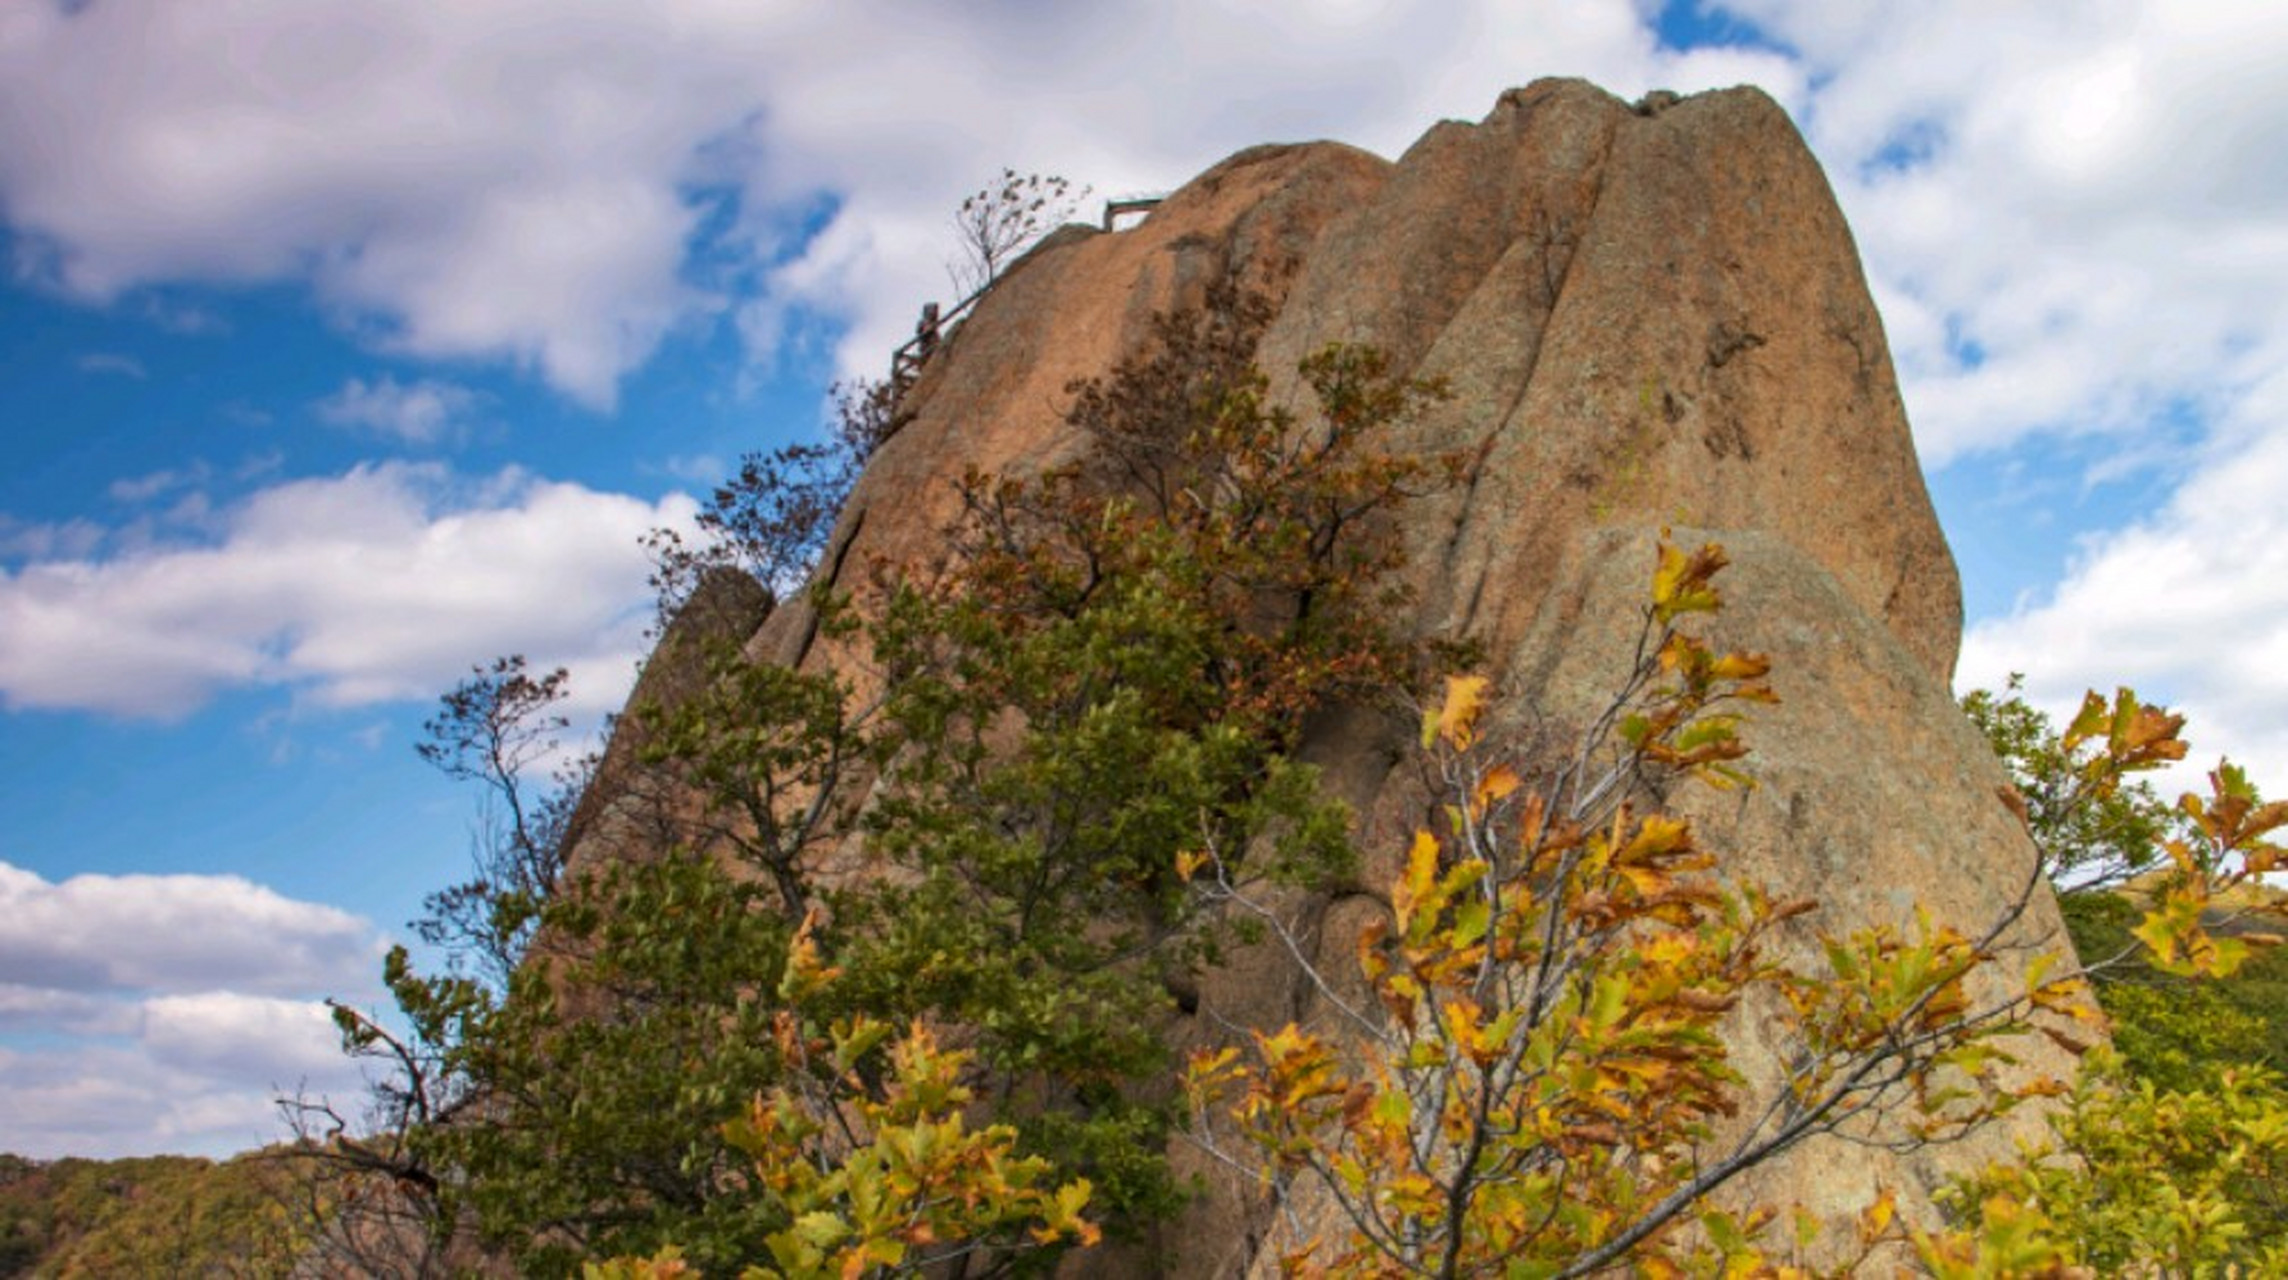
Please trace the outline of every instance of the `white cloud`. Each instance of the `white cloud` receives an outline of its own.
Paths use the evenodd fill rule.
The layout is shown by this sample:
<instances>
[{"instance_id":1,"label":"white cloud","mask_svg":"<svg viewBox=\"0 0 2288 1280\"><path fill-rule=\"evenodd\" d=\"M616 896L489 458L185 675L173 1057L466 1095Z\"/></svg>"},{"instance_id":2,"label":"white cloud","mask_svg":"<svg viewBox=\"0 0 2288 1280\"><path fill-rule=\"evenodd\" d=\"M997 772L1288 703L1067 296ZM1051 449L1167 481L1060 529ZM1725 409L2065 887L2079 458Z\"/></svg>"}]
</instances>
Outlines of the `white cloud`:
<instances>
[{"instance_id":1,"label":"white cloud","mask_svg":"<svg viewBox=\"0 0 2288 1280\"><path fill-rule=\"evenodd\" d=\"M212 468L202 461L180 469L168 468L132 477L125 477L114 481L107 487L106 494L113 501L127 505L140 505L170 492L203 485L212 478Z\"/></svg>"},{"instance_id":2,"label":"white cloud","mask_svg":"<svg viewBox=\"0 0 2288 1280\"><path fill-rule=\"evenodd\" d=\"M0 19L0 206L45 257L44 270L77 295L103 300L136 285L177 281L306 280L350 315L379 323L384 346L418 354L510 358L590 404L609 405L618 376L642 361L677 320L707 303L678 278L686 240L701 214L682 191L697 146L756 107L765 63L754 55L784 22L756 6L650 6L534 0L369 5L346 0L226 0L188 7L159 0L109 0L91 6L11 5Z\"/></svg>"},{"instance_id":3,"label":"white cloud","mask_svg":"<svg viewBox=\"0 0 2288 1280\"><path fill-rule=\"evenodd\" d=\"M588 676L574 691L579 711L611 707L625 693L648 614L641 535L653 527L684 525L693 509L681 494L652 503L511 471L473 483L432 464L363 466L341 476L278 483L205 518L219 533L197 541L148 541L113 552L32 561L0 575L0 701L11 707L83 708L125 715L170 716L190 711L227 688L282 687L321 705L344 706L433 695L478 661L514 650L545 666L571 663Z\"/></svg>"},{"instance_id":4,"label":"white cloud","mask_svg":"<svg viewBox=\"0 0 2288 1280\"><path fill-rule=\"evenodd\" d=\"M711 487L719 484L732 473L732 466L722 458L712 454L678 454L644 466L645 471L671 478L686 484Z\"/></svg>"},{"instance_id":5,"label":"white cloud","mask_svg":"<svg viewBox=\"0 0 2288 1280\"><path fill-rule=\"evenodd\" d=\"M341 1054L322 996L374 997L382 942L370 923L332 907L292 899L238 877L197 875L79 875L57 882L0 861L0 1035L0 1097L0 1149L36 1156L133 1154L167 1150L219 1155L278 1138L273 1093L303 1085L353 1096L360 1086L357 1068Z\"/></svg>"},{"instance_id":6,"label":"white cloud","mask_svg":"<svg viewBox=\"0 0 2288 1280\"><path fill-rule=\"evenodd\" d=\"M469 417L481 407L484 398L473 390L435 379L420 379L403 384L387 373L371 383L353 376L335 393L315 405L319 419L333 425L359 428L408 444L435 445L466 426Z\"/></svg>"},{"instance_id":7,"label":"white cloud","mask_svg":"<svg viewBox=\"0 0 2288 1280\"><path fill-rule=\"evenodd\" d=\"M6 981L0 983L0 1035L23 1031L108 1034L131 1028L132 1021L123 1017L119 1004L106 996Z\"/></svg>"},{"instance_id":8,"label":"white cloud","mask_svg":"<svg viewBox=\"0 0 2288 1280\"><path fill-rule=\"evenodd\" d=\"M1393 155L1438 116L1477 117L1503 86L1550 73L1587 75L1623 93L1760 81L1805 120L1867 247L1927 457L1934 462L2040 431L2127 431L2162 406L2228 397L2288 357L2288 167L2271 158L2288 119L2274 71L2288 59L2288 9L2120 2L2060 9L1943 0L1915 8L1756 0L1723 4L1800 51L1658 49L1638 5L1619 0L1277 7L1119 2L1046 12L1011 6L923 7L859 0L826 9L682 0L635 7L598 0L434 0L377 7L344 0L236 0L200 6L109 0L94 6L15 6L0 23L0 207L64 286L92 299L169 280L305 280L390 350L514 360L598 406L677 327L731 314L766 362L807 316L829 320L842 373L871 373L925 298L943 294L950 208L1002 165L1063 172L1105 191L1165 188L1227 151L1268 138L1340 137ZM693 244L728 193L743 201L719 236ZM799 231L832 193L825 233L798 246Z\"/></svg>"},{"instance_id":9,"label":"white cloud","mask_svg":"<svg viewBox=\"0 0 2288 1280\"><path fill-rule=\"evenodd\" d=\"M323 1002L251 995L235 991L209 991L156 997L143 1002L140 1041L158 1060L219 1079L282 1084L341 1071L343 1054L330 1010Z\"/></svg>"},{"instance_id":10,"label":"white cloud","mask_svg":"<svg viewBox=\"0 0 2288 1280\"><path fill-rule=\"evenodd\" d=\"M2057 588L2004 617L1978 623L1966 637L1958 681L1962 687L1997 687L2011 671L2027 672L2029 697L2062 714L2090 687L2106 692L2123 683L2185 712L2194 754L2169 780L2193 787L2221 754L2230 754L2276 794L2288 793L2288 576L2288 510L2279 499L2288 489L2288 375L2282 375L2251 396L2164 508L2091 540Z\"/></svg>"},{"instance_id":11,"label":"white cloud","mask_svg":"<svg viewBox=\"0 0 2288 1280\"><path fill-rule=\"evenodd\" d=\"M237 997L171 998L155 1010L123 1005L127 1019L158 1030L20 1049L0 1045L0 1092L11 1104L0 1111L0 1149L40 1159L74 1156L100 1158L166 1153L221 1157L286 1138L275 1100L303 1089L350 1102L363 1094L363 1082L357 1066L339 1052L323 1004L280 1001L258 1013ZM267 1037L225 1045L222 1037L242 1034Z\"/></svg>"},{"instance_id":12,"label":"white cloud","mask_svg":"<svg viewBox=\"0 0 2288 1280\"><path fill-rule=\"evenodd\" d=\"M513 360L598 407L677 325L705 322L731 305L721 252L694 259L691 241L726 192L744 203L724 243L730 277L765 278L765 315L799 305L851 324L842 364L869 372L924 298L942 292L948 214L962 195L1005 165L1063 172L1105 190L1167 186L1228 151L1271 137L1341 136L1394 152L1439 115L1482 115L1502 87L1545 73L1588 74L1625 93L1763 79L1787 94L1798 77L1773 55L1727 51L1663 54L1626 0L1272 7L1130 1L1085 7L923 6L868 0L825 7L696 0L427 0L378 6L351 0L109 0L89 6L15 5L0 15L0 208L59 285L90 300L165 282L304 281L391 351ZM834 236L792 263L793 234L825 191L843 197Z\"/></svg>"},{"instance_id":13,"label":"white cloud","mask_svg":"<svg viewBox=\"0 0 2288 1280\"><path fill-rule=\"evenodd\" d=\"M0 511L0 560L27 560L80 557L91 554L105 542L108 530L92 521L78 518L59 523L29 522Z\"/></svg>"},{"instance_id":14,"label":"white cloud","mask_svg":"<svg viewBox=\"0 0 2288 1280\"><path fill-rule=\"evenodd\" d=\"M339 909L291 899L239 877L203 875L78 875L57 883L0 861L0 973L15 986L53 992L96 992L125 989L191 993L219 989L274 994L323 992L361 986L369 979L381 954L369 923Z\"/></svg>"}]
</instances>

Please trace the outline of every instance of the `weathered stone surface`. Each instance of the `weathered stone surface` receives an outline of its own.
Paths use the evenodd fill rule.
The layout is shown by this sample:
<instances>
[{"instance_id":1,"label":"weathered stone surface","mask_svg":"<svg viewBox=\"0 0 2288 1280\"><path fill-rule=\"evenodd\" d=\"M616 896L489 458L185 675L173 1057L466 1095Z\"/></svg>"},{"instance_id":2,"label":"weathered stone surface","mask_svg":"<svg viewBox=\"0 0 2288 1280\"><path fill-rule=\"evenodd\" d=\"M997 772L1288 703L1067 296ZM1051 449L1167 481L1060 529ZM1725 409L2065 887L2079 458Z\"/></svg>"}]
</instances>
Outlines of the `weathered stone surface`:
<instances>
[{"instance_id":1,"label":"weathered stone surface","mask_svg":"<svg viewBox=\"0 0 2288 1280\"><path fill-rule=\"evenodd\" d=\"M1957 577L1923 485L1883 337L1847 228L1818 167L1778 106L1749 88L1628 105L1580 81L1545 81L1506 94L1481 124L1439 123L1394 164L1336 144L1254 148L1213 167L1127 232L1059 234L1020 264L948 339L907 396L913 420L878 452L843 518L828 569L850 585L870 560L922 565L938 554L963 471L1028 471L1083 447L1060 422L1071 380L1104 372L1145 338L1154 311L1198 299L1213 278L1232 272L1266 290L1278 308L1260 355L1278 394L1300 404L1295 359L1332 340L1377 345L1404 371L1446 379L1455 396L1411 425L1410 447L1480 451L1466 483L1407 512L1423 630L1481 641L1513 715L1577 721L1615 686L1663 524L1725 543L1734 557L1720 638L1773 654L1783 706L1758 714L1750 731L1761 788L1734 799L1690 801L1710 843L1780 893L1824 900L1818 927L1909 921L1914 902L1968 929L1994 918L2018 888L2032 851L1993 797L2000 770L1948 695L1961 624ZM1395 852L1419 813L1397 732L1374 714L1329 715L1306 749L1358 809L1369 854ZM1758 1179L1754 1193L1842 1214L1887 1182L1913 1199L1941 1176L2009 1149L1998 1134L1914 1159L1812 1146ZM1255 1266L1267 1223L1246 1188L1210 1176L1214 1190L1154 1255L1120 1259L1123 1270L1228 1276ZM1203 980L1204 1008L1245 1025L1311 1013L1284 958L1262 953ZM764 620L746 648L756 661L842 662L814 640L808 610L790 603ZM1372 905L1364 898L1297 905L1339 969ZM1779 1048L1745 1018L1738 1051L1753 1075L1770 1078ZM2045 896L2025 929L2056 927ZM2044 1045L2030 1066L2066 1069Z\"/></svg>"},{"instance_id":2,"label":"weathered stone surface","mask_svg":"<svg viewBox=\"0 0 2288 1280\"><path fill-rule=\"evenodd\" d=\"M951 483L971 468L988 473L1031 471L1063 459L1079 444L1061 424L1070 382L1104 373L1145 341L1153 315L1179 305L1197 303L1211 283L1231 273L1278 298L1333 217L1372 196L1390 165L1353 147L1321 144L1254 147L1220 163L1168 198L1139 227L1116 233L1058 234L1021 260L947 339L905 398L912 419L873 457L844 517L830 561L839 566L863 565L876 558L904 564L926 564L939 552L942 532L958 509ZM811 618L797 605L774 617L750 646L752 656L790 662L806 654Z\"/></svg>"},{"instance_id":3,"label":"weathered stone surface","mask_svg":"<svg viewBox=\"0 0 2288 1280\"><path fill-rule=\"evenodd\" d=\"M1336 338L1379 345L1422 374L1447 376L1458 395L1420 426L1426 442L1492 442L1476 484L1446 500L1447 540L1421 539L1417 558L1442 624L1480 634L1514 634L1536 602L1568 539L1583 526L1676 522L1779 532L1829 566L1861 608L1887 623L1930 672L1948 675L1959 640L1959 584L1923 487L1880 327L1848 231L1816 164L1776 104L1752 89L1696 96L1647 118L1580 81L1547 81L1508 94L1480 126L1438 125L1403 158L1380 194L1330 227L1265 348L1265 367L1280 370L1309 348Z\"/></svg>"},{"instance_id":4,"label":"weathered stone surface","mask_svg":"<svg viewBox=\"0 0 2288 1280\"><path fill-rule=\"evenodd\" d=\"M1687 545L1720 540L1734 562L1720 578L1727 609L1707 634L1720 645L1770 654L1778 706L1757 708L1746 730L1757 789L1735 794L1684 786L1670 796L1731 874L1822 905L1794 938L1884 921L1912 934L1917 906L1975 936L2024 890L2035 849L1995 793L2007 781L1980 734L1955 707L1950 691L1888 627L1857 604L1846 582L1788 538L1767 529L1674 529ZM1600 528L1575 540L1534 617L1506 656L1511 719L1527 709L1558 724L1577 724L1600 707L1624 671L1655 553L1654 530ZM1743 1202L1800 1203L1836 1221L1870 1203L1879 1184L1899 1188L1909 1210L1946 1175L2012 1152L2011 1127L1999 1126L1974 1140L1907 1158L1833 1140L1816 1141L1731 1189ZM1751 1015L1733 1039L1735 1061L1754 1082L1778 1078L1780 1048ZM2009 937L2019 943L2056 939L2061 926L2046 893ZM2022 1046L2030 1069L2070 1075L2072 1060L2044 1040ZM1979 994L1989 1000L2006 994L1997 980ZM2024 954L2003 966L2021 972Z\"/></svg>"}]
</instances>

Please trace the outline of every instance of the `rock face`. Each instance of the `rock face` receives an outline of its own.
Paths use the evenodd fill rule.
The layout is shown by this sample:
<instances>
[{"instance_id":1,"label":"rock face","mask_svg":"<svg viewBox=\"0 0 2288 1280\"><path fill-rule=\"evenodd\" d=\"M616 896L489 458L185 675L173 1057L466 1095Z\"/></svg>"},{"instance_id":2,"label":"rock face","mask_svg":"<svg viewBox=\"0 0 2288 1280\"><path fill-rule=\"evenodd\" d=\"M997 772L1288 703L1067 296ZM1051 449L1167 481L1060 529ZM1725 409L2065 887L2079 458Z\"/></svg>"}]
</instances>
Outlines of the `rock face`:
<instances>
[{"instance_id":1,"label":"rock face","mask_svg":"<svg viewBox=\"0 0 2288 1280\"><path fill-rule=\"evenodd\" d=\"M927 560L955 508L949 479L967 470L1028 472L1082 447L1060 420L1070 380L1103 372L1142 343L1154 312L1193 300L1228 273L1269 291L1278 309L1258 356L1278 395L1303 403L1291 373L1299 356L1333 340L1379 346L1402 372L1446 379L1454 396L1410 425L1409 447L1480 450L1465 483L1409 509L1407 534L1424 632L1479 640L1510 708L1566 722L1615 686L1660 527L1725 543L1734 560L1718 640L1771 653L1782 703L1749 726L1760 789L1695 811L1709 844L1783 894L1823 900L1822 927L1909 920L1916 901L1966 928L1993 918L2023 880L2032 850L1994 796L2001 771L1954 706L1947 686L1961 631L1958 580L1922 482L1883 335L1846 226L1818 167L1779 107L1752 88L1626 104L1581 81L1545 81L1505 94L1480 124L1440 123L1394 163L1334 143L1252 148L1213 167L1122 233L1061 232L1003 279L933 357L905 399L912 420L876 454L841 521L830 565ZM1903 1159L1859 1148L1808 1146L1749 1190L1762 1197L1845 1214L1888 1183L1912 1201L1946 1173L2009 1151L1999 1132L1931 1155ZM1361 814L1368 857L1396 856L1417 801L1385 726L1361 717L1331 717L1307 748ZM1265 1225L1247 1190L1214 1188L1145 1268L1186 1275L1234 1275L1254 1267ZM1309 1012L1285 965L1266 955L1211 975L1200 998L1216 1015L1261 1024ZM763 621L746 648L757 661L826 662L804 607L790 602ZM1344 965L1367 902L1323 903L1320 931L1330 967ZM1739 1054L1752 1077L1776 1070L1775 1048L1743 1026ZM2069 1071L2041 1045L2031 1067ZM2045 897L2034 930L2056 923Z\"/></svg>"}]
</instances>

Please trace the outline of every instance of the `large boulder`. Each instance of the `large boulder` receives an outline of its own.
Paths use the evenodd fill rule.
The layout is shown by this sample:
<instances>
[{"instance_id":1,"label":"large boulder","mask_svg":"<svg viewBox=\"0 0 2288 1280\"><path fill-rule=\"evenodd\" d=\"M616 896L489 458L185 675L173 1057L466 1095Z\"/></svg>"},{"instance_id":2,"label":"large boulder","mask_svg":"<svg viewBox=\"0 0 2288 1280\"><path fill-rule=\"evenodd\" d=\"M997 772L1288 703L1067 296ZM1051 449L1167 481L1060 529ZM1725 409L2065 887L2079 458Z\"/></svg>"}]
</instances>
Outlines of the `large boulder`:
<instances>
[{"instance_id":1,"label":"large boulder","mask_svg":"<svg viewBox=\"0 0 2288 1280\"><path fill-rule=\"evenodd\" d=\"M1621 678L1661 526L1726 544L1734 560L1720 639L1773 654L1780 703L1749 726L1758 790L1689 803L1707 842L1779 893L1825 902L1811 928L1910 922L1916 903L1968 929L1996 918L2021 890L2033 851L1994 795L2002 774L1948 691L1961 625L1957 575L1924 487L1885 341L1848 229L1817 164L1779 107L1753 88L1625 103L1581 81L1548 80L1505 94L1481 123L1440 122L1395 163L1331 143L1253 148L1212 167L1127 231L1060 233L1021 262L941 345L905 396L906 425L877 452L841 520L825 571L855 585L854 564L924 564L940 552L964 471L1027 472L1085 448L1061 417L1072 380L1103 373L1147 340L1154 312L1199 301L1213 281L1236 276L1276 308L1260 352L1274 395L1302 405L1296 359L1333 341L1379 346L1403 373L1444 379L1454 395L1408 424L1403 446L1471 451L1463 483L1407 509L1405 529L1422 633L1476 640L1512 714L1560 724L1588 717ZM2010 1150L2001 1132L1911 1157L1815 1142L1753 1179L1752 1194L1844 1215L1889 1184L1924 1211L1939 1179ZM1357 810L1368 855L1395 856L1421 805L1400 732L1362 712L1327 716L1304 748ZM1255 1267L1270 1226L1248 1187L1183 1154L1212 1190L1140 1270L1219 1276ZM1180 1044L1207 1038L1211 1018L1265 1025L1312 1009L1286 958L1265 950L1205 978L1197 1025L1172 1028ZM771 612L746 644L754 661L844 664L798 600ZM1377 909L1364 897L1305 904L1330 968L1348 966L1356 929ZM1771 1080L1786 1049L1744 1017L1737 1052L1752 1077ZM2041 895L2020 932L2055 935L2055 909ZM2070 1071L2060 1050L2028 1046L2028 1070Z\"/></svg>"}]
</instances>

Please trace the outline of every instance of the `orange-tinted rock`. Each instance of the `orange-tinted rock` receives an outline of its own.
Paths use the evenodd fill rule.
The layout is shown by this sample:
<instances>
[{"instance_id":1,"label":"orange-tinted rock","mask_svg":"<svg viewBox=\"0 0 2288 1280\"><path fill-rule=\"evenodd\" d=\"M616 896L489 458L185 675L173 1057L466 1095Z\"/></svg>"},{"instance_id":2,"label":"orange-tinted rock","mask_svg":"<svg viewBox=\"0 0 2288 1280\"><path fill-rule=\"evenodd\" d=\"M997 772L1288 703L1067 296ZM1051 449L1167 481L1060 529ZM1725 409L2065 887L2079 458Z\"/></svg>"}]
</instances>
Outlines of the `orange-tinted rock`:
<instances>
[{"instance_id":1,"label":"orange-tinted rock","mask_svg":"<svg viewBox=\"0 0 2288 1280\"><path fill-rule=\"evenodd\" d=\"M957 505L951 483L967 470L1027 472L1084 446L1062 423L1068 382L1105 372L1147 338L1153 312L1198 299L1210 281L1231 272L1267 291L1277 309L1259 358L1278 395L1303 403L1292 372L1301 355L1334 341L1380 346L1403 372L1444 379L1455 394L1408 426L1409 447L1479 451L1466 483L1406 511L1422 631L1478 640L1514 715L1577 721L1616 685L1662 525L1731 549L1723 640L1774 654L1782 706L1758 714L1748 730L1762 787L1743 796L1689 801L1709 843L1783 895L1821 898L1820 928L1909 921L1917 901L1969 930L1994 918L2020 886L2032 851L1992 795L2002 776L1947 690L1961 631L1958 578L1923 485L1883 335L1849 232L1821 172L1780 108L1752 88L1628 105L1580 81L1545 81L1506 94L1481 124L1439 123L1395 163L1334 144L1253 148L1211 168L1127 232L1062 232L1022 261L942 344L906 397L912 420L879 450L845 512L828 567L931 561ZM1888 1183L1915 1208L1943 1174L2009 1151L2004 1134L1909 1158L1814 1143L1754 1182L1755 1194L1846 1214ZM1359 810L1368 857L1394 855L1420 803L1394 732L1373 714L1329 715L1304 750ZM1168 1236L1161 1256L1119 1258L1121 1270L1221 1276L1249 1270L1266 1224L1247 1189L1209 1179L1216 1189ZM1310 1008L1284 957L1262 952L1202 979L1204 1007L1240 1024L1276 1022ZM773 612L746 647L756 661L830 662L802 605ZM1364 899L1296 905L1320 930L1330 969L1347 966ZM1770 1080L1785 1049L1744 1025L1737 1052L1752 1076ZM2042 1045L2030 1065L2062 1074L2071 1065ZM2056 926L2045 895L2029 931Z\"/></svg>"}]
</instances>

